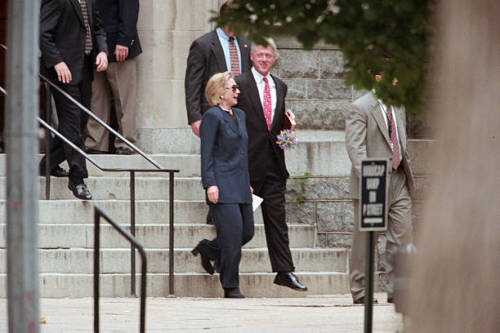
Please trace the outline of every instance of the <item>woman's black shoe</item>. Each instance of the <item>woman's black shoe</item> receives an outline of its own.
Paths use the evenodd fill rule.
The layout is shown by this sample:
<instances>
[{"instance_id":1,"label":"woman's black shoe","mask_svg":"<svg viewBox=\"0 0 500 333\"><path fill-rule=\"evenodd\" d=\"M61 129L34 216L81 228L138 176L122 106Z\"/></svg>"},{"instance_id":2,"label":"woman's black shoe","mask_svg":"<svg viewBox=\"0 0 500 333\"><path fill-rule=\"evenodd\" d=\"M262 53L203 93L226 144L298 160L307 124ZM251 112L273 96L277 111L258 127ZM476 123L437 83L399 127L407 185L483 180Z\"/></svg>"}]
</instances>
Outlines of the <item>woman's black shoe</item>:
<instances>
[{"instance_id":1,"label":"woman's black shoe","mask_svg":"<svg viewBox=\"0 0 500 333\"><path fill-rule=\"evenodd\" d=\"M210 259L206 256L200 251L200 243L190 252L195 256L197 256L199 253L201 258L201 263L202 267L206 270L206 272L212 275L214 274L214 269L211 263L210 264Z\"/></svg>"},{"instance_id":2,"label":"woman's black shoe","mask_svg":"<svg viewBox=\"0 0 500 333\"><path fill-rule=\"evenodd\" d=\"M245 296L243 295L238 287L234 288L224 288L224 298L245 298Z\"/></svg>"}]
</instances>

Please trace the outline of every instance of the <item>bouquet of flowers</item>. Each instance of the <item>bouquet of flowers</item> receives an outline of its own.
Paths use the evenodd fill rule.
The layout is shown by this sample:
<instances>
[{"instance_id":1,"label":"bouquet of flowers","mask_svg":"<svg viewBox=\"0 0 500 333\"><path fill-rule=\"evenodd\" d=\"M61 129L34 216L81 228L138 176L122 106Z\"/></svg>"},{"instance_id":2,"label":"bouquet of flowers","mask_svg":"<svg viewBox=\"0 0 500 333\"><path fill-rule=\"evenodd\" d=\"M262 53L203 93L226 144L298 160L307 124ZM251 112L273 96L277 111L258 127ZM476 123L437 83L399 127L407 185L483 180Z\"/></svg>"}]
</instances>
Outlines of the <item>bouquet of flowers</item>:
<instances>
[{"instance_id":1,"label":"bouquet of flowers","mask_svg":"<svg viewBox=\"0 0 500 333\"><path fill-rule=\"evenodd\" d=\"M277 135L277 139L276 144L283 150L291 148L296 145L297 141L296 134L294 130L288 130L290 129L286 130L282 130L278 136Z\"/></svg>"}]
</instances>

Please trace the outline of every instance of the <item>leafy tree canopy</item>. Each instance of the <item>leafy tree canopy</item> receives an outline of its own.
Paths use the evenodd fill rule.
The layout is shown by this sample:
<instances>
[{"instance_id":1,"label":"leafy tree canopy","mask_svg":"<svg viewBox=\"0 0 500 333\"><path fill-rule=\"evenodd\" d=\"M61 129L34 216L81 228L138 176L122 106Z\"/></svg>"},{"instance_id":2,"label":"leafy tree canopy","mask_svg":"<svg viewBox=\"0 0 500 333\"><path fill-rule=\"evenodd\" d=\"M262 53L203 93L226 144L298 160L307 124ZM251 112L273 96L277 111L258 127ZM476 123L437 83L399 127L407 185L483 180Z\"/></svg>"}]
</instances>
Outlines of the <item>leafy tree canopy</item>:
<instances>
[{"instance_id":1,"label":"leafy tree canopy","mask_svg":"<svg viewBox=\"0 0 500 333\"><path fill-rule=\"evenodd\" d=\"M305 49L310 49L320 41L335 45L343 52L347 74L345 83L359 89L375 89L376 95L386 103L397 106L403 105L415 113L421 109L424 95L425 63L431 29L430 20L430 6L428 0L234 0L231 8L220 18L215 12L212 19L219 26L227 26L238 34L246 34L248 38L260 44L266 44L265 39L278 29L295 36ZM384 72L383 79L377 83L374 78L374 74ZM395 76L399 83L394 87L391 82Z\"/></svg>"}]
</instances>

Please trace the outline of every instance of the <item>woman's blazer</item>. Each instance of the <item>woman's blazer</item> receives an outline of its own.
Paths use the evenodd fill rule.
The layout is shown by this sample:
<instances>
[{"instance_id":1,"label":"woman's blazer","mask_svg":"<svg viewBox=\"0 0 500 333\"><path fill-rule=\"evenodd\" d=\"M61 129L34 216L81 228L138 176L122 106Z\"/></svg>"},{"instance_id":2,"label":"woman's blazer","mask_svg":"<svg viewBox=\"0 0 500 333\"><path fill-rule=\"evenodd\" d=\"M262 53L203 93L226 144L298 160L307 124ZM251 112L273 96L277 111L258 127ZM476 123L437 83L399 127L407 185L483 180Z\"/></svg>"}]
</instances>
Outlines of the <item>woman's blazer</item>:
<instances>
[{"instance_id":1,"label":"woman's blazer","mask_svg":"<svg viewBox=\"0 0 500 333\"><path fill-rule=\"evenodd\" d=\"M216 185L219 189L219 203L252 203L248 168L248 137L246 129L246 117L244 111L233 107L233 112L239 125L237 125L231 116L225 111L218 107L212 107L204 113L202 120L200 131L201 145L201 172L203 189L207 189L209 186Z\"/></svg>"}]
</instances>

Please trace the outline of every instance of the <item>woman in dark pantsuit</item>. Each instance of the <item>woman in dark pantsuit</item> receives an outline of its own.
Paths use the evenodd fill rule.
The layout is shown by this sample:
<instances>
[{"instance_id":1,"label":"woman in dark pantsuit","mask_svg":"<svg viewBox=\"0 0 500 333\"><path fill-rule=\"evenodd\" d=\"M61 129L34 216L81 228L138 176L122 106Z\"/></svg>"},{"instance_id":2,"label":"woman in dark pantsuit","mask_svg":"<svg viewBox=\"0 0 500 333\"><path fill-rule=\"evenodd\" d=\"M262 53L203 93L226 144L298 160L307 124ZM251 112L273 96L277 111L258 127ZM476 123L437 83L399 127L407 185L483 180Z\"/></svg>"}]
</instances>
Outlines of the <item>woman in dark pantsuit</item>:
<instances>
[{"instance_id":1,"label":"woman in dark pantsuit","mask_svg":"<svg viewBox=\"0 0 500 333\"><path fill-rule=\"evenodd\" d=\"M213 107L206 111L203 116L200 130L201 146L201 172L203 188L206 190L207 202L211 207L215 221L217 238L211 241L204 239L191 251L195 255L200 254L202 265L208 273L213 274L214 269L210 261L217 259L220 271L220 279L226 298L245 298L239 289L239 264L241 256L241 247L253 238L254 230L251 190L248 169L248 138L246 128L246 117L243 111L233 107L237 102L239 90L230 72L217 73L208 80L205 92L208 101Z\"/></svg>"}]
</instances>

